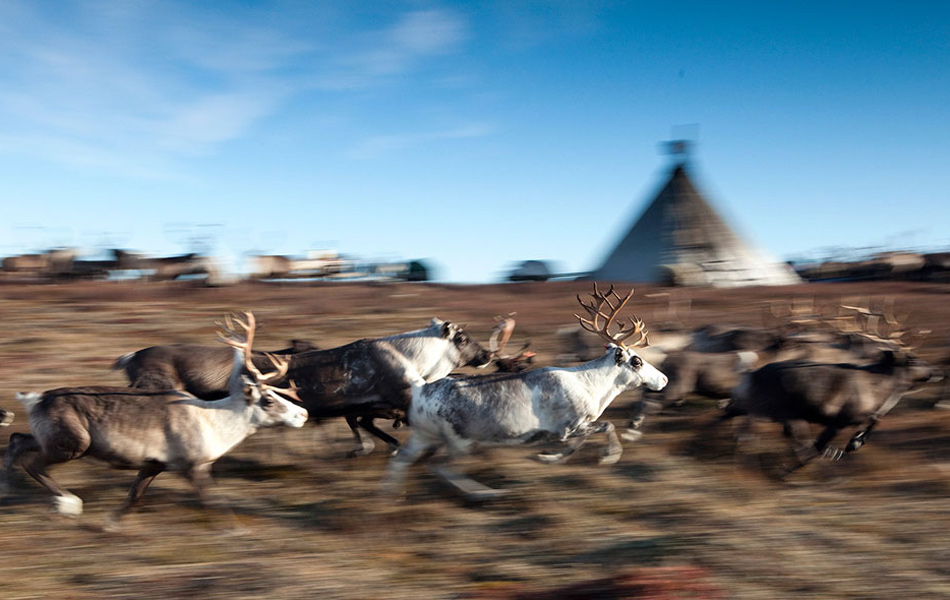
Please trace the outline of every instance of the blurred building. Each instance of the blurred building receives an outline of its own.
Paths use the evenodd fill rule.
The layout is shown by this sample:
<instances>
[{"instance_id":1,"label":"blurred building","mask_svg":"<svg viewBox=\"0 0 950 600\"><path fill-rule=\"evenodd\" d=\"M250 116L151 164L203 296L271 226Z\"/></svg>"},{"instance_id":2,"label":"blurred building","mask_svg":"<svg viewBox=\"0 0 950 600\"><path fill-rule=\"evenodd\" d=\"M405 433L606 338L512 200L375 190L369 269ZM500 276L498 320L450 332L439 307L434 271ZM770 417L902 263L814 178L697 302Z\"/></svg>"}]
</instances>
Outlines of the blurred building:
<instances>
[{"instance_id":1,"label":"blurred building","mask_svg":"<svg viewBox=\"0 0 950 600\"><path fill-rule=\"evenodd\" d=\"M603 262L591 275L594 280L613 281L652 282L673 285L695 285L723 287L753 285L782 285L799 283L800 279L788 265L747 244L721 217L697 189L690 177L686 159L680 159L671 171L668 180L645 210Z\"/></svg>"},{"instance_id":2,"label":"blurred building","mask_svg":"<svg viewBox=\"0 0 950 600\"><path fill-rule=\"evenodd\" d=\"M512 282L535 281L546 281L550 279L554 276L552 270L546 262L541 260L525 260L514 267L508 276L508 280Z\"/></svg>"}]
</instances>

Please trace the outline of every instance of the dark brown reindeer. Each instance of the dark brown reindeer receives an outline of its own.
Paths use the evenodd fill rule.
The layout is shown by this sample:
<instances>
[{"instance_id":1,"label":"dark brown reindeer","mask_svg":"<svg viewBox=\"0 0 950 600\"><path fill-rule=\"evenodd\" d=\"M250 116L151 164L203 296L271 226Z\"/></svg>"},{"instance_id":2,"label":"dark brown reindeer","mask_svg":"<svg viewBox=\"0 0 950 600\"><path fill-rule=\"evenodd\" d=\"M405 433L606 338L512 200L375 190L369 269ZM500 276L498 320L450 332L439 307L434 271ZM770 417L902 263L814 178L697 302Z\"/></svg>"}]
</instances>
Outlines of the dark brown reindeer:
<instances>
[{"instance_id":1,"label":"dark brown reindeer","mask_svg":"<svg viewBox=\"0 0 950 600\"><path fill-rule=\"evenodd\" d=\"M789 314L780 317L773 304L769 313L781 319L764 328L742 327L727 325L707 325L693 330L691 342L685 349L671 352L661 364L670 382L661 392L645 395L635 406L635 411L626 431L621 436L628 441L635 441L642 437L641 427L646 414L681 405L688 395L696 395L715 400L727 400L745 373L774 361L806 358L812 349L795 337L807 325L815 325L819 322L810 316L806 317L799 307L789 304Z\"/></svg>"},{"instance_id":2,"label":"dark brown reindeer","mask_svg":"<svg viewBox=\"0 0 950 600\"><path fill-rule=\"evenodd\" d=\"M288 355L289 371L286 379L293 380L299 388L298 392L314 423L331 418L344 417L352 430L357 446L349 455L360 456L370 453L375 447L373 440L360 434L360 428L387 443L393 451L398 447L398 440L374 426L374 419L391 419L398 423L403 419L410 398L409 385L399 371L392 370L393 352L401 354L429 381L448 375L452 370L466 365L480 367L487 366L492 357L458 325L433 318L430 326L419 330L376 339L364 339L334 349L310 351ZM213 397L227 392L227 385L220 363L208 361L189 370L188 389L200 397ZM166 387L175 380L167 373L168 361L157 361L158 368L145 369L129 377L151 389ZM254 357L255 365L266 357Z\"/></svg>"},{"instance_id":3,"label":"dark brown reindeer","mask_svg":"<svg viewBox=\"0 0 950 600\"><path fill-rule=\"evenodd\" d=\"M47 467L85 457L94 458L115 468L139 470L127 499L109 518L106 528L117 528L119 519L138 503L152 481L165 470L178 471L192 482L202 502L213 500L208 494L212 464L259 428L280 425L301 427L307 419L307 412L279 395L294 396L293 391L276 387L272 383L287 371L286 359L270 356L271 364L278 370L263 374L249 358L255 330L254 315L246 313L246 321L234 320L243 332L234 327L222 334L221 340L232 348L232 367L227 398L215 401L202 401L186 393L170 390L156 391L114 387L87 387L65 388L16 395L27 409L32 435L13 433L4 458L4 488L10 470L18 463L35 479L52 493L54 509L61 514L76 517L82 514L82 500L58 484L47 472Z\"/></svg>"},{"instance_id":4,"label":"dark brown reindeer","mask_svg":"<svg viewBox=\"0 0 950 600\"><path fill-rule=\"evenodd\" d=\"M836 460L862 446L881 418L894 408L906 393L921 383L940 378L941 374L914 354L913 349L899 341L904 332L895 328L885 338L877 334L875 320L882 316L867 312L859 312L868 318L865 322L865 331L858 334L881 349L875 361L862 364L852 362L830 363L796 360L772 363L746 375L733 392L732 400L725 408L723 421L743 414L747 418L737 437L741 440L749 436L755 419L766 419L782 424L785 435L794 441L797 461L785 470L788 475L820 456ZM829 446L840 430L852 426L860 426L843 451ZM824 428L815 439L810 432L809 423L820 424Z\"/></svg>"},{"instance_id":5,"label":"dark brown reindeer","mask_svg":"<svg viewBox=\"0 0 950 600\"><path fill-rule=\"evenodd\" d=\"M192 344L170 344L150 347L123 355L114 362L113 369L124 370L133 388L157 390L182 390L205 400L215 400L228 395L228 384L232 369L233 353L230 348ZM313 342L294 339L288 348L270 352L252 351L252 361L258 369L266 368L271 364L267 354L280 355L290 355L319 349Z\"/></svg>"},{"instance_id":6,"label":"dark brown reindeer","mask_svg":"<svg viewBox=\"0 0 950 600\"><path fill-rule=\"evenodd\" d=\"M359 340L337 348L307 352L289 356L289 371L284 380L293 381L301 400L315 423L323 419L344 417L353 433L357 446L348 456L361 456L371 452L375 445L372 439L360 436L360 428L387 443L393 453L399 446L398 440L374 426L374 419L388 419L397 423L404 420L411 396L410 383L406 378L404 363L408 363L426 382L441 379L457 368L467 366L482 368L491 362L492 356L465 332L463 326L433 318L430 325L422 329L380 338Z\"/></svg>"}]
</instances>

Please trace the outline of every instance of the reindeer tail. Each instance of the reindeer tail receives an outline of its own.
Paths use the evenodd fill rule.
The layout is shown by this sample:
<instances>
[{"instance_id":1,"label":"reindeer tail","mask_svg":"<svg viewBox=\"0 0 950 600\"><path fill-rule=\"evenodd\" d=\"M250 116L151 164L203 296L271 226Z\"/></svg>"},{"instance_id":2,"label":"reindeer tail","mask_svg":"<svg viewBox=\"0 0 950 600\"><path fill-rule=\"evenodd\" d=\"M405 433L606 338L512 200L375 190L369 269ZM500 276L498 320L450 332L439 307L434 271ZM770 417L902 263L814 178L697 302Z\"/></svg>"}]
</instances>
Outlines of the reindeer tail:
<instances>
[{"instance_id":1,"label":"reindeer tail","mask_svg":"<svg viewBox=\"0 0 950 600\"><path fill-rule=\"evenodd\" d=\"M137 352L130 352L123 355L116 359L112 366L112 370L118 370L125 369L130 362L135 358Z\"/></svg>"},{"instance_id":2,"label":"reindeer tail","mask_svg":"<svg viewBox=\"0 0 950 600\"><path fill-rule=\"evenodd\" d=\"M17 392L15 398L23 404L28 413L32 411L33 407L43 398L44 394L39 392L27 392L23 393Z\"/></svg>"}]
</instances>

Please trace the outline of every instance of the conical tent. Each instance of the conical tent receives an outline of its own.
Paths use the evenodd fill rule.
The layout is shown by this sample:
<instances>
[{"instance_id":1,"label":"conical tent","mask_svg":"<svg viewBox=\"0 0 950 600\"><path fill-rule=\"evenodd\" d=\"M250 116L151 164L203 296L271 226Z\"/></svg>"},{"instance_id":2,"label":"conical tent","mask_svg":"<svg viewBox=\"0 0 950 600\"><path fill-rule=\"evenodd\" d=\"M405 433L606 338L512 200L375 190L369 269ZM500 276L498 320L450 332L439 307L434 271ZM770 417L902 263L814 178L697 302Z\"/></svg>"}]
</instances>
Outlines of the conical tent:
<instances>
[{"instance_id":1,"label":"conical tent","mask_svg":"<svg viewBox=\"0 0 950 600\"><path fill-rule=\"evenodd\" d=\"M751 247L734 232L695 188L683 164L679 164L672 171L670 179L632 227L599 267L590 275L595 280L615 281L651 282L682 285L740 286L751 285L782 285L799 283L800 279L787 264L778 262L759 250Z\"/></svg>"}]
</instances>

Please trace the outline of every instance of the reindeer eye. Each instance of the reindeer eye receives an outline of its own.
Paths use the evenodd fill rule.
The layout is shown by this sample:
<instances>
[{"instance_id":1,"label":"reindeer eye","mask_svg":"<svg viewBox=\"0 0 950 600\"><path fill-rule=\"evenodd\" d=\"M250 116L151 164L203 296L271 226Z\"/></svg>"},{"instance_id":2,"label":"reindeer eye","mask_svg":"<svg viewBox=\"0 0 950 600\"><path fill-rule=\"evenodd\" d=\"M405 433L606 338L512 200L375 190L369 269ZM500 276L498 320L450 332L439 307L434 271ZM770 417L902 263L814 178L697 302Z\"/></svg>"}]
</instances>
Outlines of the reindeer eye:
<instances>
[{"instance_id":1,"label":"reindeer eye","mask_svg":"<svg viewBox=\"0 0 950 600\"><path fill-rule=\"evenodd\" d=\"M630 362L633 368L638 369L643 365L643 360L638 356L633 356Z\"/></svg>"},{"instance_id":2,"label":"reindeer eye","mask_svg":"<svg viewBox=\"0 0 950 600\"><path fill-rule=\"evenodd\" d=\"M459 337L456 342L458 347L465 347L468 343L468 339L465 337Z\"/></svg>"}]
</instances>

